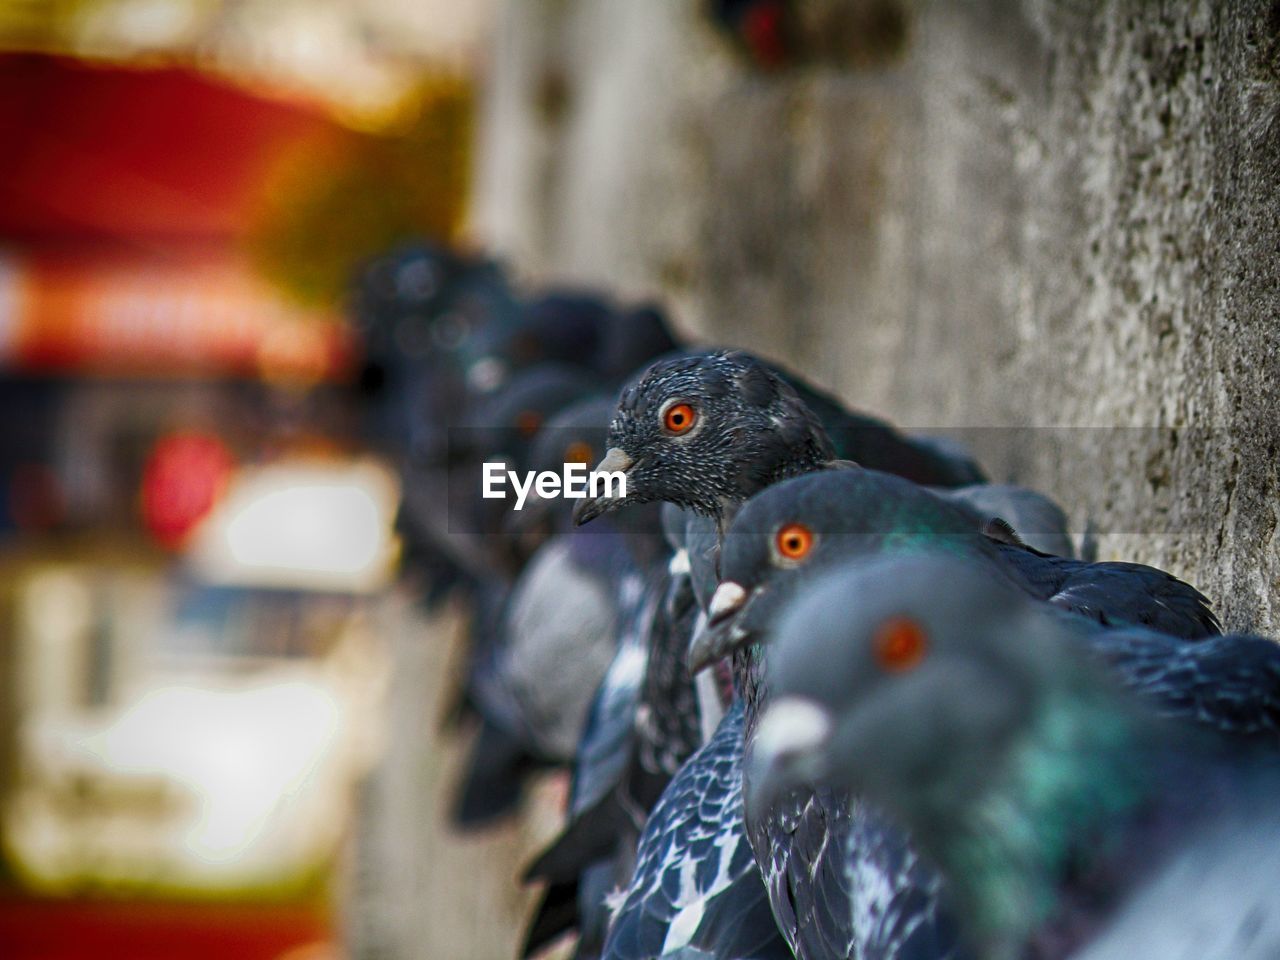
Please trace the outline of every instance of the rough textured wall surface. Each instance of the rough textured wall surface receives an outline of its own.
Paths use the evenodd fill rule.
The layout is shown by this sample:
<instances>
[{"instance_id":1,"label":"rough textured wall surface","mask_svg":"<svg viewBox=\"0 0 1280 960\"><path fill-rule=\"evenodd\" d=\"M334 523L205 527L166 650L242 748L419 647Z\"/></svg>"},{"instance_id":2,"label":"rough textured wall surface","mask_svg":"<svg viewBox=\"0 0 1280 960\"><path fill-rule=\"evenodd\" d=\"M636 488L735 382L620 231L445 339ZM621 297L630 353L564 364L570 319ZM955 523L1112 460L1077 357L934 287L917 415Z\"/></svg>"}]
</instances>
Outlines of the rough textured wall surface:
<instances>
[{"instance_id":1,"label":"rough textured wall surface","mask_svg":"<svg viewBox=\"0 0 1280 960\"><path fill-rule=\"evenodd\" d=\"M1100 556L1156 562L1192 580L1214 597L1230 626L1280 630L1280 493L1276 464L1280 433L1280 3L1134 0L977 0L907 4L905 42L863 69L814 66L779 76L757 77L740 68L700 21L694 0L510 0L493 66L486 164L480 175L475 230L536 279L571 279L668 296L686 329L782 358L857 404L913 428L958 428L997 475L1034 483L1058 495L1079 530L1092 534Z\"/></svg>"}]
</instances>

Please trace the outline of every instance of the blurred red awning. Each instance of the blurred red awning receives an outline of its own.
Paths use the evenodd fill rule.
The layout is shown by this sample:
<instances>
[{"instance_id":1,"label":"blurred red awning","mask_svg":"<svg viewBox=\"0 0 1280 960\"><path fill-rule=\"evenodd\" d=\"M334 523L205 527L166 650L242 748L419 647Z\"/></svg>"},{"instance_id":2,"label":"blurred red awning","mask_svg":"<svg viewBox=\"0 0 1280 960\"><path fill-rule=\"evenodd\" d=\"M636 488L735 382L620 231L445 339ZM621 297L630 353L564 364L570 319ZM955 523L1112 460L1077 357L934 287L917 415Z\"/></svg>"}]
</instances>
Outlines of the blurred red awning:
<instances>
[{"instance_id":1,"label":"blurred red awning","mask_svg":"<svg viewBox=\"0 0 1280 960\"><path fill-rule=\"evenodd\" d=\"M20 54L0 56L0 199L0 236L18 240L219 238L241 235L250 223L264 183L283 155L341 149L348 135L315 106L265 97L189 69L93 65L58 57Z\"/></svg>"},{"instance_id":2,"label":"blurred red awning","mask_svg":"<svg viewBox=\"0 0 1280 960\"><path fill-rule=\"evenodd\" d=\"M239 376L312 382L342 376L350 361L350 342L336 318L296 305L256 276L240 249L281 163L312 170L345 146L348 135L314 105L268 97L186 68L107 66L43 55L0 55L0 226L0 365L26 370L116 375Z\"/></svg>"}]
</instances>

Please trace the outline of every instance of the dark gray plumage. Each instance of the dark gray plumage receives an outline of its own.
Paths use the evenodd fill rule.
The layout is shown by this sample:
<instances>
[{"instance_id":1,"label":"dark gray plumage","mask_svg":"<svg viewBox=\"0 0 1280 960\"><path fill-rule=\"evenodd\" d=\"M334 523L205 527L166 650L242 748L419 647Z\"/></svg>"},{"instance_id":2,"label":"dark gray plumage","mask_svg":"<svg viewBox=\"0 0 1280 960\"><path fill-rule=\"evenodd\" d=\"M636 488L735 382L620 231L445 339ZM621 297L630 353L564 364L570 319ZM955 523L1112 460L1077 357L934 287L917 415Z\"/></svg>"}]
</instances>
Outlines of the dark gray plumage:
<instances>
[{"instance_id":1,"label":"dark gray plumage","mask_svg":"<svg viewBox=\"0 0 1280 960\"><path fill-rule=\"evenodd\" d=\"M570 537L553 539L536 553L512 590L505 626L507 637L499 656L498 671L512 700L517 704L529 738L540 754L567 763L573 756L591 699L616 650L618 605L612 580L626 572L627 562L619 546L598 535L582 545Z\"/></svg>"},{"instance_id":2,"label":"dark gray plumage","mask_svg":"<svg viewBox=\"0 0 1280 960\"><path fill-rule=\"evenodd\" d=\"M596 956L604 935L605 894L626 882L635 863L636 843L649 812L682 764L702 743L698 709L683 654L692 625L693 606L686 578L673 578L666 569L650 569L624 623L618 652L599 690L576 756L570 821L562 833L529 868L526 879L546 879L554 885L577 883L580 891L577 925L580 935L577 956ZM602 888L593 878L606 875L610 882Z\"/></svg>"},{"instance_id":3,"label":"dark gray plumage","mask_svg":"<svg viewBox=\"0 0 1280 960\"><path fill-rule=\"evenodd\" d=\"M1076 557L1075 546L1069 533L1067 517L1059 505L1039 492L1013 484L978 484L945 490L934 490L956 505L966 508L983 523L999 520L1008 524L1018 541L1041 553L1064 558Z\"/></svg>"},{"instance_id":4,"label":"dark gray plumage","mask_svg":"<svg viewBox=\"0 0 1280 960\"><path fill-rule=\"evenodd\" d=\"M575 754L569 824L528 869L526 879L550 883L526 935L526 956L575 926L579 934L576 956L598 956L607 922L605 895L629 878L635 859L635 845L648 812L679 767L702 743L699 712L684 659L696 609L687 572L671 570L672 545L658 529L656 505L627 512L605 526L620 525L634 565L608 584L619 608L617 652L596 692ZM534 443L533 468L558 470L562 462L587 456L591 446L597 451L613 402L580 402L549 420ZM571 499L525 504L549 520L548 529L563 531L553 542L596 544L600 528L564 531ZM561 659L557 668L576 680L578 671Z\"/></svg>"},{"instance_id":5,"label":"dark gray plumage","mask_svg":"<svg viewBox=\"0 0 1280 960\"><path fill-rule=\"evenodd\" d=\"M737 812L741 802L742 711L740 705L729 711L709 742L682 766L649 817L638 847L636 869L628 886L619 894L603 956L609 960L650 960L657 957L739 960L790 960L789 950L769 912L768 900Z\"/></svg>"},{"instance_id":6,"label":"dark gray plumage","mask_svg":"<svg viewBox=\"0 0 1280 960\"><path fill-rule=\"evenodd\" d=\"M630 875L641 824L639 812L615 798L626 783L635 745L635 719L649 656L649 631L665 593L664 571L651 567L624 573L617 586L620 603L618 650L594 695L573 760L568 827L529 865L524 881L547 883L527 929L521 957L529 957L566 933L576 929L579 937L575 957L598 957L608 922L606 896Z\"/></svg>"},{"instance_id":7,"label":"dark gray plumage","mask_svg":"<svg viewBox=\"0 0 1280 960\"><path fill-rule=\"evenodd\" d=\"M466 554L475 585L465 700L482 718L482 733L473 744L453 807L454 820L465 827L482 826L516 809L527 774L544 763L564 763L571 757L590 696L612 654L612 630L616 615L615 578L628 564L626 541L615 528L588 538L563 537L543 544L530 560L523 543L500 533L511 501L480 498L480 462L503 459L519 469L528 469L540 429L563 408L594 392L595 382L581 370L546 364L521 372L469 411L466 429L451 430L452 475L447 501L438 492L428 497L426 488L409 498L460 555Z\"/></svg>"}]
</instances>

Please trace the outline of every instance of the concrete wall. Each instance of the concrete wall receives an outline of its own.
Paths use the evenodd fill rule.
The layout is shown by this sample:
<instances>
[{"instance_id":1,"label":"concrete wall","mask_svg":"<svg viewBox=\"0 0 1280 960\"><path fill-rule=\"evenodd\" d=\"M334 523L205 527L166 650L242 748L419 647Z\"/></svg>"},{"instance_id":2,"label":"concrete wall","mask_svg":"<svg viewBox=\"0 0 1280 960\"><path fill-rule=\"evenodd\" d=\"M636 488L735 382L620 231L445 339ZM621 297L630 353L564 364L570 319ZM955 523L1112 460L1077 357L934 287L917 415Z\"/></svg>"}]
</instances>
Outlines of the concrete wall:
<instances>
[{"instance_id":1,"label":"concrete wall","mask_svg":"<svg viewBox=\"0 0 1280 960\"><path fill-rule=\"evenodd\" d=\"M458 833L448 823L448 804L466 761L469 738L441 728L465 650L462 619L454 612L425 618L410 593L396 590L383 597L374 627L390 648L391 664L385 755L362 788L339 896L344 949L351 960L436 960L440 958L479 958L505 960L516 957L536 895L517 880L525 866L560 829L566 784L564 776L547 776L533 785L522 817L473 833Z\"/></svg>"},{"instance_id":2,"label":"concrete wall","mask_svg":"<svg viewBox=\"0 0 1280 960\"><path fill-rule=\"evenodd\" d=\"M1230 626L1280 630L1277 373L1280 295L1280 4L1256 1L944 0L905 4L906 42L774 77L751 75L701 21L696 0L508 0L499 11L473 231L536 280L574 280L668 298L687 331L776 355L862 406L910 427L958 427L997 474L1038 484L1058 495L1080 530L1096 533L1100 555L1156 562L1189 578L1216 598ZM828 52L872 42L854 34L827 36ZM806 0L831 9L869 0Z\"/></svg>"}]
</instances>

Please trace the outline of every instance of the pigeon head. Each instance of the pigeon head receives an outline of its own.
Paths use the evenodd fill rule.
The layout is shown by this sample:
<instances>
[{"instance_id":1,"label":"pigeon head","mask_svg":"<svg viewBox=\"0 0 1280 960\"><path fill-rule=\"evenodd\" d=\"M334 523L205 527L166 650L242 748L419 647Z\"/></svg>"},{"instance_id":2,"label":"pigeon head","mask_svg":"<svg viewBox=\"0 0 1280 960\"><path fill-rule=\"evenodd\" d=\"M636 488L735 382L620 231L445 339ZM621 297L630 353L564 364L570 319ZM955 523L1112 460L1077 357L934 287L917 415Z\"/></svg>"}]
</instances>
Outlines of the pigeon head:
<instances>
[{"instance_id":1,"label":"pigeon head","mask_svg":"<svg viewBox=\"0 0 1280 960\"><path fill-rule=\"evenodd\" d=\"M696 672L747 644L768 641L778 616L795 593L821 572L856 557L885 552L900 553L941 550L964 555L980 563L993 552L970 515L915 484L892 475L855 468L824 470L776 484L749 500L739 511L724 538L720 561L720 583L710 602L707 621L691 642L690 667Z\"/></svg>"},{"instance_id":2,"label":"pigeon head","mask_svg":"<svg viewBox=\"0 0 1280 960\"><path fill-rule=\"evenodd\" d=\"M629 310L623 311L609 327L595 360L601 373L615 383L622 384L637 370L658 358L676 350L679 345L663 310L655 304L644 304Z\"/></svg>"},{"instance_id":3,"label":"pigeon head","mask_svg":"<svg viewBox=\"0 0 1280 960\"><path fill-rule=\"evenodd\" d=\"M569 464L589 468L601 457L607 424L615 406L611 397L593 396L569 405L550 416L538 430L533 440L529 458L530 470L537 472L547 471L560 474ZM530 488L522 510L507 513L506 529L516 536L541 538L553 532L564 532L569 526L569 511L574 501L563 498L548 499L539 496L535 488Z\"/></svg>"},{"instance_id":4,"label":"pigeon head","mask_svg":"<svg viewBox=\"0 0 1280 960\"><path fill-rule=\"evenodd\" d=\"M599 390L599 382L580 369L553 364L544 364L520 372L493 394L477 399L460 427L449 430L449 516L467 529L482 533L519 532L508 529L505 517L512 506L507 498L490 499L482 497L485 463L500 462L510 469L522 473L530 469L535 444L545 425L563 408Z\"/></svg>"},{"instance_id":5,"label":"pigeon head","mask_svg":"<svg viewBox=\"0 0 1280 960\"><path fill-rule=\"evenodd\" d=\"M853 789L885 788L900 802L899 793L930 792L936 776L953 783L944 763L954 748L964 748L968 765L980 750L985 771L1023 722L1055 658L1039 664L1023 639L1032 601L959 558L926 553L918 556L875 556L850 560L805 585L782 610L766 657L773 699L759 725L753 771L770 770L790 787L787 773L817 775Z\"/></svg>"},{"instance_id":6,"label":"pigeon head","mask_svg":"<svg viewBox=\"0 0 1280 960\"><path fill-rule=\"evenodd\" d=\"M609 451L596 470L625 472L626 495L579 500L574 519L580 524L628 503L667 501L721 521L749 496L780 479L815 470L834 456L825 431L791 386L760 360L742 352L714 352L680 356L656 362L622 391L608 434Z\"/></svg>"},{"instance_id":7,"label":"pigeon head","mask_svg":"<svg viewBox=\"0 0 1280 960\"><path fill-rule=\"evenodd\" d=\"M366 330L384 327L388 338L392 332L389 328L395 321L412 316L432 320L450 285L465 272L469 265L465 258L452 250L423 241L399 246L367 262L358 273L351 299L356 324Z\"/></svg>"},{"instance_id":8,"label":"pigeon head","mask_svg":"<svg viewBox=\"0 0 1280 960\"><path fill-rule=\"evenodd\" d=\"M783 615L765 659L773 697L758 725L743 769L747 808L773 803L788 788L817 779L867 797L910 830L917 843L951 881L963 916L975 924L979 938L1022 934L1053 912L1054 889L1106 844L1111 823L1126 821L1158 791L1147 736L1160 723L1120 688L1079 642L1069 618L1042 606L961 559L938 554L859 560L810 584ZM988 949L983 956L1012 955Z\"/></svg>"},{"instance_id":9,"label":"pigeon head","mask_svg":"<svg viewBox=\"0 0 1280 960\"><path fill-rule=\"evenodd\" d=\"M530 459L531 468L540 471L545 470L559 472L565 465L575 464L590 468L603 453L606 428L614 406L611 398L597 395L570 404L549 418L538 433L533 444Z\"/></svg>"},{"instance_id":10,"label":"pigeon head","mask_svg":"<svg viewBox=\"0 0 1280 960\"><path fill-rule=\"evenodd\" d=\"M470 454L479 460L505 460L514 469L529 470L536 440L547 423L561 410L598 390L599 381L580 369L560 364L541 364L520 372L493 394L477 398L464 421L465 427L456 433L457 452Z\"/></svg>"}]
</instances>

